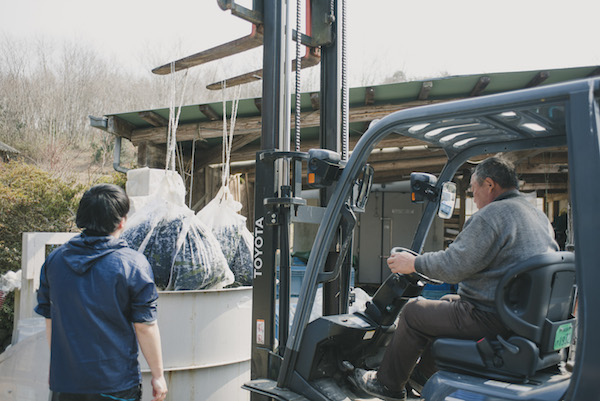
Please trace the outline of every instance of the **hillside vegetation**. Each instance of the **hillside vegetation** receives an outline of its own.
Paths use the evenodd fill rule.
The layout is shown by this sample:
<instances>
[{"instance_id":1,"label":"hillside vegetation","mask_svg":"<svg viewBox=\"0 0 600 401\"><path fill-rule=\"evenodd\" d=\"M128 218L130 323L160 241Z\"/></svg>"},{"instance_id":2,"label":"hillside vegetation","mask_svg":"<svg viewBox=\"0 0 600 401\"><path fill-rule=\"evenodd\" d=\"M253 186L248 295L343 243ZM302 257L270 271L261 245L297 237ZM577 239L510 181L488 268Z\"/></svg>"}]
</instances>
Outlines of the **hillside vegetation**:
<instances>
[{"instance_id":1,"label":"hillside vegetation","mask_svg":"<svg viewBox=\"0 0 600 401\"><path fill-rule=\"evenodd\" d=\"M173 76L158 76L150 73L151 68L159 63L148 62L148 74L134 75L121 68L113 61L105 60L91 49L75 43L58 44L39 41L24 41L8 36L0 37L0 141L20 151L25 160L49 172L55 177L70 179L76 173L80 176L84 172L83 181L112 168L112 152L114 137L90 126L89 116L102 116L107 114L169 107L170 102L177 106L181 103L220 101L222 97L221 91L209 91L204 86L217 76L218 64L188 74L178 73ZM124 162L131 164L134 159L133 149L130 145L126 150ZM174 102L173 90L179 91ZM250 95L247 89L242 95ZM185 87L183 99L180 94Z\"/></svg>"},{"instance_id":2,"label":"hillside vegetation","mask_svg":"<svg viewBox=\"0 0 600 401\"><path fill-rule=\"evenodd\" d=\"M22 232L61 232L78 231L75 222L75 215L80 198L87 186L77 182L54 178L49 173L29 164L17 161L12 161L8 163L0 163L0 276L9 271L17 271L21 269L22 239ZM0 309L0 351L10 344L13 327L14 307L14 293L11 292ZM114 173L112 175L98 176L92 184L106 182L124 186L125 182L124 175Z\"/></svg>"}]
</instances>

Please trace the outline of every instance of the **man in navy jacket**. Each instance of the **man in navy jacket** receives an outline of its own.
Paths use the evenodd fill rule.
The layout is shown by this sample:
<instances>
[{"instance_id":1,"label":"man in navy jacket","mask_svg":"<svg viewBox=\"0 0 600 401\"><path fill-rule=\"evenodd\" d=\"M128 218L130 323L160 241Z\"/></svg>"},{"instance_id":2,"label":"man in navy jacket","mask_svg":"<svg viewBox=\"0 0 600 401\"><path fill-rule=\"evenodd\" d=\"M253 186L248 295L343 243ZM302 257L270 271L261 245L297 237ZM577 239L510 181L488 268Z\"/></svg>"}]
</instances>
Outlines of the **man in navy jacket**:
<instances>
[{"instance_id":1,"label":"man in navy jacket","mask_svg":"<svg viewBox=\"0 0 600 401\"><path fill-rule=\"evenodd\" d=\"M159 330L156 320L158 295L149 263L142 254L127 247L126 243L118 238L124 228L129 207L129 200L122 188L107 183L92 187L84 194L78 208L76 222L83 232L51 253L42 267L36 312L46 318L46 331L51 350L50 385L53 401L141 400L141 378L138 360L138 343L151 370L154 401L163 401L167 392L163 369Z\"/></svg>"}]
</instances>

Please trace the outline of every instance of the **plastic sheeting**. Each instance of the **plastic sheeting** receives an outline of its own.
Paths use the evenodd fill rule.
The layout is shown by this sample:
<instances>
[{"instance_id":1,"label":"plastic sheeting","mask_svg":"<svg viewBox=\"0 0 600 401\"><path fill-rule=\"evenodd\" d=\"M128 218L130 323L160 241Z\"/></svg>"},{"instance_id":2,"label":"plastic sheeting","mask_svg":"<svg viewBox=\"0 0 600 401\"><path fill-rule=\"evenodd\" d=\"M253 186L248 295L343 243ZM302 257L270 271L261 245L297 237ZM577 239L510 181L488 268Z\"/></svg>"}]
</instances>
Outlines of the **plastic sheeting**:
<instances>
[{"instance_id":1,"label":"plastic sheeting","mask_svg":"<svg viewBox=\"0 0 600 401\"><path fill-rule=\"evenodd\" d=\"M155 192L144 202L144 206L130 216L121 238L128 242L129 246L140 251L145 255L152 266L157 287L162 290L188 290L219 289L233 283L234 276L229 267L217 240L209 228L205 226L185 204L185 190L182 178L175 174L165 174Z\"/></svg>"},{"instance_id":2,"label":"plastic sheeting","mask_svg":"<svg viewBox=\"0 0 600 401\"><path fill-rule=\"evenodd\" d=\"M3 304L7 294L15 289L20 289L21 285L21 270L16 272L10 271L6 272L4 275L0 276L0 308Z\"/></svg>"},{"instance_id":3,"label":"plastic sheeting","mask_svg":"<svg viewBox=\"0 0 600 401\"><path fill-rule=\"evenodd\" d=\"M6 293L10 292L15 289L20 289L21 285L21 270L16 271L18 272L8 271L4 275L0 276L0 290Z\"/></svg>"},{"instance_id":4,"label":"plastic sheeting","mask_svg":"<svg viewBox=\"0 0 600 401\"><path fill-rule=\"evenodd\" d=\"M252 270L253 236L246 226L246 218L238 213L242 207L241 203L234 200L232 195L227 186L222 186L215 198L204 207L196 216L210 228L220 244L221 248L229 266L235 277L236 284L243 285L252 285Z\"/></svg>"}]
</instances>

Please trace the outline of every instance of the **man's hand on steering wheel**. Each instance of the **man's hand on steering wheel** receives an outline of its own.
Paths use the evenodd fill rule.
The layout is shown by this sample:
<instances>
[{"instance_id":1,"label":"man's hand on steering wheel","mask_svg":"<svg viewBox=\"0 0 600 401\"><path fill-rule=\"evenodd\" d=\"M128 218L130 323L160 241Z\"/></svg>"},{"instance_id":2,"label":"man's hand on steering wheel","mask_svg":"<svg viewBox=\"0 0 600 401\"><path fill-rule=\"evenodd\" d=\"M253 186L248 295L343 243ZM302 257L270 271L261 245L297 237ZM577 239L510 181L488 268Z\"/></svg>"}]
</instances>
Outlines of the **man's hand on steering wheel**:
<instances>
[{"instance_id":1,"label":"man's hand on steering wheel","mask_svg":"<svg viewBox=\"0 0 600 401\"><path fill-rule=\"evenodd\" d=\"M428 283L435 284L441 284L442 282L438 280L430 278L420 273L415 270L415 260L418 255L417 253L409 249L401 247L395 247L391 249L391 255L387 260L388 268L394 273L409 275L417 280L422 280Z\"/></svg>"},{"instance_id":2,"label":"man's hand on steering wheel","mask_svg":"<svg viewBox=\"0 0 600 401\"><path fill-rule=\"evenodd\" d=\"M414 265L414 263L416 256L408 252L398 252L396 253L392 253L391 256L387 259L387 263L392 273L407 274L411 274L416 272Z\"/></svg>"}]
</instances>

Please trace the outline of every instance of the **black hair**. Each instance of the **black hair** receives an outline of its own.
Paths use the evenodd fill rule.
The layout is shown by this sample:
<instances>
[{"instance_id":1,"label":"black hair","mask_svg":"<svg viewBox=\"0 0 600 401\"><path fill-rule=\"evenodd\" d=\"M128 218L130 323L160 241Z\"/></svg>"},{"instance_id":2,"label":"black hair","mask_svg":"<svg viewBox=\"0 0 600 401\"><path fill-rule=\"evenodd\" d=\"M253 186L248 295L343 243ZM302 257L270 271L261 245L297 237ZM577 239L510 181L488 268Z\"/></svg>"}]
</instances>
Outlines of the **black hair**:
<instances>
[{"instance_id":1,"label":"black hair","mask_svg":"<svg viewBox=\"0 0 600 401\"><path fill-rule=\"evenodd\" d=\"M518 178L514 166L510 161L497 157L491 157L482 161L473 169L473 173L476 177L477 182L481 185L486 178L490 178L504 189L518 189Z\"/></svg>"},{"instance_id":2,"label":"black hair","mask_svg":"<svg viewBox=\"0 0 600 401\"><path fill-rule=\"evenodd\" d=\"M76 216L76 223L78 227L83 229L88 233L94 235L108 235L116 231L120 222L129 212L130 204L128 196L122 188L116 185L110 184L99 184L91 188L85 192L79 204Z\"/></svg>"}]
</instances>

